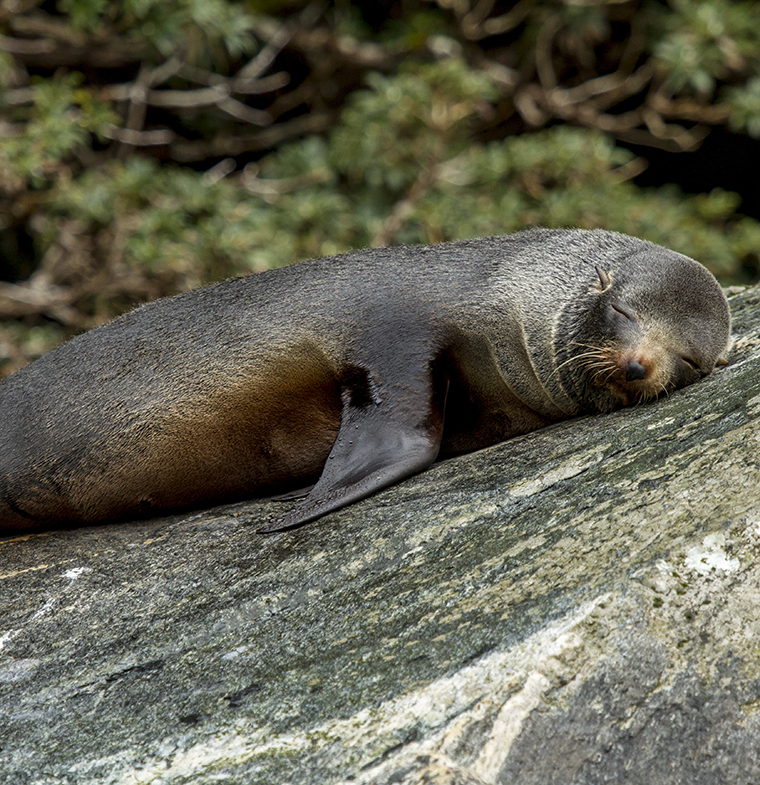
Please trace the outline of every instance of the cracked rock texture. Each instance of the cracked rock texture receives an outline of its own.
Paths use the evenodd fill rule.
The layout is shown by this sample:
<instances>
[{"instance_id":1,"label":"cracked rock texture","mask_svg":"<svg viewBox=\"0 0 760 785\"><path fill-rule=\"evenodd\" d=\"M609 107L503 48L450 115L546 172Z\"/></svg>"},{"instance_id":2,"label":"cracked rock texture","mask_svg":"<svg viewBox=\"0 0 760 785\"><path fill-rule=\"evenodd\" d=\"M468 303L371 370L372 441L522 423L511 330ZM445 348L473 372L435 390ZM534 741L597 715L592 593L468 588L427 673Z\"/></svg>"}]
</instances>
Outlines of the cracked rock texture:
<instances>
[{"instance_id":1,"label":"cracked rock texture","mask_svg":"<svg viewBox=\"0 0 760 785\"><path fill-rule=\"evenodd\" d=\"M435 467L421 475L293 533L261 537L254 529L278 515L283 503L251 502L184 516L0 540L0 782L9 785L183 783L430 785L642 783L648 785L758 785L760 778L760 289L749 289L731 297L736 342L729 365L702 383L656 403L609 415L570 421Z\"/></svg>"}]
</instances>

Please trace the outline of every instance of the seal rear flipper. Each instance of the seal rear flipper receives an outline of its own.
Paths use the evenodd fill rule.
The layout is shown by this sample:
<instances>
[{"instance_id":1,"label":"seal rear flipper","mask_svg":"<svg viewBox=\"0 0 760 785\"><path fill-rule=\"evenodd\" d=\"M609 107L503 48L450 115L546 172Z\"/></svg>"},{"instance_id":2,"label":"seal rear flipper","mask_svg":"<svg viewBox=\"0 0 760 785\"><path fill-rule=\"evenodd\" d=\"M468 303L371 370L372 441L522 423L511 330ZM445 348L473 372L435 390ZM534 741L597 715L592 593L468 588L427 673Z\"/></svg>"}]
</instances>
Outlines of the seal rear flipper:
<instances>
[{"instance_id":1,"label":"seal rear flipper","mask_svg":"<svg viewBox=\"0 0 760 785\"><path fill-rule=\"evenodd\" d=\"M435 461L440 447L443 429L443 401L438 401L431 385L424 401L418 396L398 402L371 402L361 405L345 404L341 416L341 424L334 444L319 480L306 498L270 526L257 530L263 533L278 532L297 527L314 520L325 514L367 497L379 490L425 469Z\"/></svg>"}]
</instances>

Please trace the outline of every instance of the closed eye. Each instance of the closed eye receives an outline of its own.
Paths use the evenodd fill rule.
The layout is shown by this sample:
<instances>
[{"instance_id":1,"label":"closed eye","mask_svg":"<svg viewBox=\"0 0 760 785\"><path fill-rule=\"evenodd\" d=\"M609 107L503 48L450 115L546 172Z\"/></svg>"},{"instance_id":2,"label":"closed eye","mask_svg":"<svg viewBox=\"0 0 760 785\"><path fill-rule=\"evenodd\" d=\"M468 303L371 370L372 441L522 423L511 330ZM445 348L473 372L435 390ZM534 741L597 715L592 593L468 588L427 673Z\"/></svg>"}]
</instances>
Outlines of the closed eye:
<instances>
[{"instance_id":1,"label":"closed eye","mask_svg":"<svg viewBox=\"0 0 760 785\"><path fill-rule=\"evenodd\" d=\"M619 304L612 304L612 308L627 319L631 321L635 321L635 314L631 310L624 306Z\"/></svg>"},{"instance_id":2,"label":"closed eye","mask_svg":"<svg viewBox=\"0 0 760 785\"><path fill-rule=\"evenodd\" d=\"M681 359L691 368L696 371L700 371L700 368L697 362L692 359L688 357L682 357Z\"/></svg>"}]
</instances>

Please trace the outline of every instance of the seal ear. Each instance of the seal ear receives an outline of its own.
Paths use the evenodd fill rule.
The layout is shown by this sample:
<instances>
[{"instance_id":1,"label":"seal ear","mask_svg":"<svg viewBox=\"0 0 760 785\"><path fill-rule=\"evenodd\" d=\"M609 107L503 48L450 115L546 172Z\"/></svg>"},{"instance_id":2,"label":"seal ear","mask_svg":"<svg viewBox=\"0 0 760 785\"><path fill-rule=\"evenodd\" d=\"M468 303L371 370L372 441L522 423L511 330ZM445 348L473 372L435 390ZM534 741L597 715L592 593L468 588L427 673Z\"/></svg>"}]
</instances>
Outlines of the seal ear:
<instances>
[{"instance_id":1,"label":"seal ear","mask_svg":"<svg viewBox=\"0 0 760 785\"><path fill-rule=\"evenodd\" d=\"M611 276L599 266L595 266L595 268L599 277L600 284L599 285L599 291L604 292L611 287L612 283Z\"/></svg>"}]
</instances>

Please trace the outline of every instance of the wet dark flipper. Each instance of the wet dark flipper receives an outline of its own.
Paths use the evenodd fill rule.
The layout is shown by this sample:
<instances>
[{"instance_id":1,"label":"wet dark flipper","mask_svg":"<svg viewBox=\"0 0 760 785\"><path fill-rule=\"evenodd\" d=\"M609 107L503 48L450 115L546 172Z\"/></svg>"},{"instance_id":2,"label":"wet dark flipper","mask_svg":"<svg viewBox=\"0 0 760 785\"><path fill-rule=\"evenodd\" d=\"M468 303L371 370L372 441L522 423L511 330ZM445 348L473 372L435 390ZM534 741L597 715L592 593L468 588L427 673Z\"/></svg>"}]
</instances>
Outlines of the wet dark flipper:
<instances>
[{"instance_id":1,"label":"wet dark flipper","mask_svg":"<svg viewBox=\"0 0 760 785\"><path fill-rule=\"evenodd\" d=\"M319 480L308 495L283 516L259 531L266 533L277 532L297 527L370 495L431 465L437 457L442 438L445 389L436 389L429 361L424 364L425 371L419 371L419 364L411 366L417 368L419 375L399 385L397 377L392 386L369 389L369 373L361 382L345 389L339 431Z\"/></svg>"},{"instance_id":2,"label":"wet dark flipper","mask_svg":"<svg viewBox=\"0 0 760 785\"><path fill-rule=\"evenodd\" d=\"M296 489L285 493L267 497L269 501L289 501L300 498L306 497L313 489L316 485L312 485Z\"/></svg>"}]
</instances>

